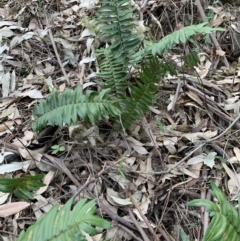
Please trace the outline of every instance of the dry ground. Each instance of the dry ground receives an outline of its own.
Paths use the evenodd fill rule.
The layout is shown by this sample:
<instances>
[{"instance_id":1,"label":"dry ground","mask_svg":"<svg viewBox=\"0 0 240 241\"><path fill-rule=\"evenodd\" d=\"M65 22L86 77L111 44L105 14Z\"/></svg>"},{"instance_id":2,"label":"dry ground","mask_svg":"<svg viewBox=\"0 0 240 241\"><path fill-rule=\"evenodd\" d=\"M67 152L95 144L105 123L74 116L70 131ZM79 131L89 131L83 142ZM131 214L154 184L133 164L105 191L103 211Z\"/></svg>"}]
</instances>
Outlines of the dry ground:
<instances>
[{"instance_id":1,"label":"dry ground","mask_svg":"<svg viewBox=\"0 0 240 241\"><path fill-rule=\"evenodd\" d=\"M155 105L151 107L145 118L134 124L127 134L112 132L108 122L101 122L94 126L79 122L77 126L60 128L50 127L39 133L34 133L31 128L32 108L43 98L49 94L49 88L55 88L63 91L67 86L65 79L69 80L69 85L72 89L79 83L91 88L98 79L92 75L97 71L97 64L93 55L96 47L94 40L98 38L90 31L97 8L88 6L90 1L40 0L25 0L13 1L1 0L0 5L0 55L1 107L0 142L2 153L11 152L0 165L0 176L5 177L20 177L29 174L44 173L44 182L46 186L35 193L31 205L20 212L16 211L0 219L0 240L15 240L19 233L34 223L36 219L45 214L55 203L64 204L72 195L81 200L82 197L97 198L100 206L99 213L113 223L113 228L92 240L144 240L136 227L142 227L150 240L173 241L182 240L183 230L191 240L201 240L203 231L208 225L208 214L199 209L186 207L186 203L196 198L212 198L209 189L209 180L216 181L233 204L239 189L238 177L240 156L239 141L239 122L232 128L227 129L239 113L239 68L238 59L240 51L238 43L239 36L238 23L239 9L206 0L202 1L205 17L209 20L212 27L224 27L226 32L216 34L216 38L222 49L218 50L209 37L198 36L191 42L176 47L165 57L175 61L180 74L176 77L169 77L159 84ZM136 11L136 16L147 28L147 35L157 40L184 26L202 22L204 16L198 7L190 1L157 0L148 2L141 12ZM195 70L185 69L182 60L183 55L195 50L199 53L200 60L199 65ZM12 194L0 194L0 205L21 201ZM53 155L54 144L65 148ZM131 1L139 8L145 1ZM123 192L122 184L128 186L129 192ZM200 144L206 144L192 153ZM138 202L132 202L132 196L136 198ZM143 220L141 215L145 215L147 222ZM133 216L137 223L133 225ZM216 139L207 143L212 138ZM224 135L218 136L224 131ZM10 168L7 164L13 164Z\"/></svg>"}]
</instances>

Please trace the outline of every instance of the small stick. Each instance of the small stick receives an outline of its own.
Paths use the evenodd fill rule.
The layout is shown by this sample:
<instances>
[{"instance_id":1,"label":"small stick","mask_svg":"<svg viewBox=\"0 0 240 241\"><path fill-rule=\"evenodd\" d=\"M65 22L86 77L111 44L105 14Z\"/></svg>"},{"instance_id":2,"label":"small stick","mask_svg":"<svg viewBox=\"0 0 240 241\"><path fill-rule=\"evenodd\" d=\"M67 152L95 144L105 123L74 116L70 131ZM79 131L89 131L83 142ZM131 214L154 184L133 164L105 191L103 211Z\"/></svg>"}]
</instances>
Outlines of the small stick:
<instances>
[{"instance_id":1,"label":"small stick","mask_svg":"<svg viewBox=\"0 0 240 241\"><path fill-rule=\"evenodd\" d=\"M49 35L54 51L59 64L61 69L66 81L67 81L68 85L70 83L69 79L61 62L56 46L56 44L55 44L53 36L50 25L49 24L47 17L46 20L47 26L49 30Z\"/></svg>"},{"instance_id":2,"label":"small stick","mask_svg":"<svg viewBox=\"0 0 240 241\"><path fill-rule=\"evenodd\" d=\"M204 12L203 8L200 1L198 0L195 1L195 2L197 6L198 10L199 13L203 21L206 22L207 20L206 21L206 16ZM217 50L222 50L220 45L219 44L219 43L214 34L215 33L211 33L210 36ZM225 66L229 68L230 66L227 59L225 55L224 54L223 59Z\"/></svg>"},{"instance_id":3,"label":"small stick","mask_svg":"<svg viewBox=\"0 0 240 241\"><path fill-rule=\"evenodd\" d=\"M142 236L144 241L150 241L147 236L143 229L142 228L138 223L132 212L130 208L129 207L128 211L131 219L135 225L139 232Z\"/></svg>"},{"instance_id":4,"label":"small stick","mask_svg":"<svg viewBox=\"0 0 240 241\"><path fill-rule=\"evenodd\" d=\"M148 227L149 231L151 232L154 237L154 240L157 241L158 239L158 238L151 225L148 221L144 214L143 215L142 211L135 200L129 190L128 192L128 196L129 196L131 201L135 207L138 211L140 215Z\"/></svg>"},{"instance_id":5,"label":"small stick","mask_svg":"<svg viewBox=\"0 0 240 241\"><path fill-rule=\"evenodd\" d=\"M140 241L144 241L142 239L138 237L130 230L126 227L122 225L117 223L116 225L120 228L122 229L127 233L133 238L134 238L134 240Z\"/></svg>"}]
</instances>

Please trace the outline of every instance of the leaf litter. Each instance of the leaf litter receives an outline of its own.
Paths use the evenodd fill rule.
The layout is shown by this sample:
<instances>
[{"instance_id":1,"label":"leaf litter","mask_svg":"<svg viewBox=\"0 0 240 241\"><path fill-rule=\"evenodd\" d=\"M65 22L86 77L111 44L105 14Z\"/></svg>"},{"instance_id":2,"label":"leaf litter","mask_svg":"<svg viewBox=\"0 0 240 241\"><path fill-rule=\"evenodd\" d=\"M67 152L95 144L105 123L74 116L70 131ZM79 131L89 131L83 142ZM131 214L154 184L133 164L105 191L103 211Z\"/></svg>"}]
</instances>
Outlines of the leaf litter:
<instances>
[{"instance_id":1,"label":"leaf litter","mask_svg":"<svg viewBox=\"0 0 240 241\"><path fill-rule=\"evenodd\" d=\"M90 18L95 14L97 1L61 1L57 3L45 1L9 1L0 2L0 79L1 89L0 118L1 154L0 173L1 177L22 177L25 173L33 175L44 172L43 182L47 185L34 193L34 200L31 204L27 202L20 202L12 193L0 194L1 236L2 240L16 240L16 236L48 211L55 203L63 204L74 195L78 199L85 197L98 199L100 211L119 223L107 231L106 239L124 240L133 240L139 234L129 212L134 213L139 226L143 228L149 237L153 237L149 227L142 217L144 215L160 240L167 240L165 234L173 240L179 240L179 232L186 232L191 241L197 238L200 227L200 221L192 210L188 210L185 205L188 200L195 199L197 194L203 197L208 187L202 188L204 182L217 178L219 184L229 191L229 199L236 199L239 189L239 165L240 158L238 130L240 123L236 123L236 129L230 130L222 137L198 150L185 161L181 162L195 147L216 136L229 126L239 112L239 66L232 63L230 68L221 67L215 60L221 56L229 55L236 59L234 52L239 54L240 50L235 40L238 29L236 24L238 17L231 8L224 8L219 4L206 7L213 15L211 26L222 27L224 23L229 25L229 29L224 36L217 36L223 50L215 51L206 41L203 45L200 38L195 40L199 49L199 63L194 71L187 70L176 77L170 76L160 83L155 105L150 107L150 111L146 117L147 127L137 123L131 127L126 135L110 131L105 122L97 126L89 126L81 122L77 125L60 129L50 128L39 133L32 132L30 123L33 107L55 89L62 91L68 86L75 87L79 81L83 89L94 88L98 85L96 77L97 65L94 55L97 37L94 21ZM159 15L159 11L165 14L171 23L176 20L182 22L180 15L174 16L172 9L180 11L176 5L167 1L149 1L138 27L142 33L148 33L158 40L177 26L168 25ZM175 62L177 69L183 70L182 49L176 48L167 56ZM53 155L50 148L54 145L63 146L64 150ZM232 41L233 53L226 47L226 41ZM138 9L143 4L138 1L132 1ZM186 9L190 7L181 2L182 9ZM188 52L192 45L187 45L183 48ZM99 240L104 234L100 232L95 240ZM199 223L189 228L188 223ZM110 211L115 214L115 219L110 215ZM130 200L129 191L135 201ZM89 241L94 239L86 236ZM194 14L187 17L193 18Z\"/></svg>"}]
</instances>

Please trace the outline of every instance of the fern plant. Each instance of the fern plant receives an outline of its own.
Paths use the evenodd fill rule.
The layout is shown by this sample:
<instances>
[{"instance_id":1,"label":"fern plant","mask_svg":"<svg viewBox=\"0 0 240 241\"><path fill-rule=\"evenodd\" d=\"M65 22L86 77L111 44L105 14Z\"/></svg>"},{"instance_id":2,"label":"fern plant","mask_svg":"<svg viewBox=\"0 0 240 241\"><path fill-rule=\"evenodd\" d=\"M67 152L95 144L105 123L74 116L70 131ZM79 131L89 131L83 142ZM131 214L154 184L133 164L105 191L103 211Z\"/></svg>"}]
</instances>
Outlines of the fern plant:
<instances>
[{"instance_id":1,"label":"fern plant","mask_svg":"<svg viewBox=\"0 0 240 241\"><path fill-rule=\"evenodd\" d=\"M115 127L129 127L133 122L141 117L148 111L148 107L154 102L154 94L156 91L156 84L163 79L166 74L176 74L176 72L170 63L163 60L159 60L158 56L163 55L164 51L168 51L172 48L174 44L184 43L194 35L200 33L208 34L221 28L215 29L206 26L206 23L185 27L165 37L157 43L149 42L143 42L144 49L140 49L141 43L140 35L136 30L136 21L134 17L134 9L130 6L131 0L100 0L100 5L97 20L100 26L100 37L109 42L109 47L98 50L97 57L100 64L100 71L97 76L102 79L102 91L98 93L89 91L80 95L79 89L75 90L66 90L61 96L56 92L50 94L46 101L41 103L35 107L33 113L34 119L32 127L36 132L47 125L54 125L63 126L64 124L69 125L76 122L79 118L92 123L99 121L104 118L115 117ZM134 67L137 71L137 75L134 80L130 75L130 70ZM108 96L110 92L112 97Z\"/></svg>"},{"instance_id":2,"label":"fern plant","mask_svg":"<svg viewBox=\"0 0 240 241\"><path fill-rule=\"evenodd\" d=\"M219 205L218 205L211 201L203 199L198 199L191 201L187 203L188 206L199 207L205 207L208 212L209 212L212 219L210 224L204 235L203 241L236 241L240 240L240 208L238 208L238 213L235 209L228 201L224 196L220 189L216 185L215 183L211 182L212 192L213 196L219 201ZM237 203L240 205L240 196Z\"/></svg>"},{"instance_id":3,"label":"fern plant","mask_svg":"<svg viewBox=\"0 0 240 241\"><path fill-rule=\"evenodd\" d=\"M78 202L72 209L73 198L71 198L64 206L60 208L59 205L54 206L45 216L37 220L37 222L29 228L26 232L22 231L17 241L56 241L86 241L83 231L88 234L92 236L97 234L96 227L107 229L111 227L110 223L102 218L94 214L96 210L95 204L94 200L87 202L87 199L83 199Z\"/></svg>"}]
</instances>

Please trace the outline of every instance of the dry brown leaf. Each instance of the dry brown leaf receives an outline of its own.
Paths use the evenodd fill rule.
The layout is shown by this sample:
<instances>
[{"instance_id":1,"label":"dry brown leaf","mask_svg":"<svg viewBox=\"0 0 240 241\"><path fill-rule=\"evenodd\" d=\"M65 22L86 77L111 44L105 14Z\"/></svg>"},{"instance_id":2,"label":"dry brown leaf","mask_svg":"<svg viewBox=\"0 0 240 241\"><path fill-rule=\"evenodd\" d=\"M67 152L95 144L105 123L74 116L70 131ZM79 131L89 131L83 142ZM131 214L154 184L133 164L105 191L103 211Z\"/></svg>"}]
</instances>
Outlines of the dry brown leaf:
<instances>
[{"instance_id":1,"label":"dry brown leaf","mask_svg":"<svg viewBox=\"0 0 240 241\"><path fill-rule=\"evenodd\" d=\"M99 233L99 234L92 236L93 241L99 241L103 240L103 233Z\"/></svg>"},{"instance_id":2,"label":"dry brown leaf","mask_svg":"<svg viewBox=\"0 0 240 241\"><path fill-rule=\"evenodd\" d=\"M35 202L37 203L33 203L31 206L32 209L34 214L37 219L43 216L44 214L42 210L41 209L41 204L40 206L39 202Z\"/></svg>"},{"instance_id":3,"label":"dry brown leaf","mask_svg":"<svg viewBox=\"0 0 240 241\"><path fill-rule=\"evenodd\" d=\"M41 187L40 187L36 193L36 194L40 194L39 195L45 192L46 191L54 176L55 172L55 169L54 171L52 170L48 172L47 175L44 176L43 181L43 183L47 186Z\"/></svg>"},{"instance_id":4,"label":"dry brown leaf","mask_svg":"<svg viewBox=\"0 0 240 241\"><path fill-rule=\"evenodd\" d=\"M41 160L42 155L46 149L45 145L44 147L34 150L19 148L18 149L18 150L22 157L29 160L33 160L33 159L38 161L42 161Z\"/></svg>"},{"instance_id":5,"label":"dry brown leaf","mask_svg":"<svg viewBox=\"0 0 240 241\"><path fill-rule=\"evenodd\" d=\"M154 176L149 175L142 173L144 174L139 175L137 179L137 180L134 181L134 183L137 187L143 184L148 182L148 180L152 180L153 181L155 180ZM141 172L152 172L153 170L151 164L151 160L152 160L149 156L146 161L141 161L139 167L139 168Z\"/></svg>"},{"instance_id":6,"label":"dry brown leaf","mask_svg":"<svg viewBox=\"0 0 240 241\"><path fill-rule=\"evenodd\" d=\"M216 50L216 54L222 57L223 56L225 56L226 52L222 50Z\"/></svg>"},{"instance_id":7,"label":"dry brown leaf","mask_svg":"<svg viewBox=\"0 0 240 241\"><path fill-rule=\"evenodd\" d=\"M106 199L104 195L101 195L100 199L103 205L104 205L110 210L114 213L116 214L118 211L118 207L111 205L111 203L109 203Z\"/></svg>"},{"instance_id":8,"label":"dry brown leaf","mask_svg":"<svg viewBox=\"0 0 240 241\"><path fill-rule=\"evenodd\" d=\"M231 76L233 77L228 77L224 79L220 80L219 80L215 83L218 85L230 84L234 83L234 78L235 80L236 76Z\"/></svg>"},{"instance_id":9,"label":"dry brown leaf","mask_svg":"<svg viewBox=\"0 0 240 241\"><path fill-rule=\"evenodd\" d=\"M190 90L185 93L190 97L190 98L196 102L201 106L203 106L203 102L202 101L196 93Z\"/></svg>"},{"instance_id":10,"label":"dry brown leaf","mask_svg":"<svg viewBox=\"0 0 240 241\"><path fill-rule=\"evenodd\" d=\"M179 169L185 174L193 178L198 178L199 176L189 170L188 171L187 169L183 167Z\"/></svg>"},{"instance_id":11,"label":"dry brown leaf","mask_svg":"<svg viewBox=\"0 0 240 241\"><path fill-rule=\"evenodd\" d=\"M126 232L121 228L117 227L113 227L107 230L105 240L132 240L132 237Z\"/></svg>"},{"instance_id":12,"label":"dry brown leaf","mask_svg":"<svg viewBox=\"0 0 240 241\"><path fill-rule=\"evenodd\" d=\"M81 232L84 236L86 241L94 241L92 237L87 233L82 230L81 231Z\"/></svg>"},{"instance_id":13,"label":"dry brown leaf","mask_svg":"<svg viewBox=\"0 0 240 241\"><path fill-rule=\"evenodd\" d=\"M142 146L135 145L134 143L130 142L129 141L129 145L138 153L142 155L148 154L148 151L146 150L147 149Z\"/></svg>"},{"instance_id":14,"label":"dry brown leaf","mask_svg":"<svg viewBox=\"0 0 240 241\"><path fill-rule=\"evenodd\" d=\"M229 192L231 195L235 195L238 194L239 190L238 185L236 185L236 183L231 179L229 179L228 182L228 188ZM240 175L238 172L237 177L239 181L240 179Z\"/></svg>"},{"instance_id":15,"label":"dry brown leaf","mask_svg":"<svg viewBox=\"0 0 240 241\"><path fill-rule=\"evenodd\" d=\"M170 174L164 174L162 178L161 179L162 183L165 183L167 181L165 180L170 180L175 177L177 176L174 174L172 174L168 173Z\"/></svg>"},{"instance_id":16,"label":"dry brown leaf","mask_svg":"<svg viewBox=\"0 0 240 241\"><path fill-rule=\"evenodd\" d=\"M6 164L0 165L0 174L10 173L15 171L20 170L26 171L28 170L30 165L32 161L24 161L22 162L12 162L8 164Z\"/></svg>"},{"instance_id":17,"label":"dry brown leaf","mask_svg":"<svg viewBox=\"0 0 240 241\"><path fill-rule=\"evenodd\" d=\"M114 206L116 206L116 203L113 199L113 197L118 198L119 198L119 197L118 193L113 190L114 189L108 188L107 189L107 196L106 196L109 203L110 203Z\"/></svg>"},{"instance_id":18,"label":"dry brown leaf","mask_svg":"<svg viewBox=\"0 0 240 241\"><path fill-rule=\"evenodd\" d=\"M173 137L171 138L167 138L163 141L163 145L168 149L169 153L173 155L176 154L177 150L175 146L175 145L177 142L177 137Z\"/></svg>"},{"instance_id":19,"label":"dry brown leaf","mask_svg":"<svg viewBox=\"0 0 240 241\"><path fill-rule=\"evenodd\" d=\"M204 161L205 155L198 155L196 156L195 156L189 159L187 162L188 165L193 165L201 163Z\"/></svg>"},{"instance_id":20,"label":"dry brown leaf","mask_svg":"<svg viewBox=\"0 0 240 241\"><path fill-rule=\"evenodd\" d=\"M115 205L122 206L127 206L132 205L132 203L130 199L131 198L126 198L124 199L112 196L111 197L113 201L114 201Z\"/></svg>"},{"instance_id":21,"label":"dry brown leaf","mask_svg":"<svg viewBox=\"0 0 240 241\"><path fill-rule=\"evenodd\" d=\"M193 178L189 177L186 181L180 182L171 187L171 191L172 190L177 187L180 186L184 185L193 180ZM168 189L167 191L169 191Z\"/></svg>"},{"instance_id":22,"label":"dry brown leaf","mask_svg":"<svg viewBox=\"0 0 240 241\"><path fill-rule=\"evenodd\" d=\"M234 185L239 188L240 178L238 181L238 178L234 172L224 163L222 163L223 166L226 172L232 181L233 185Z\"/></svg>"},{"instance_id":23,"label":"dry brown leaf","mask_svg":"<svg viewBox=\"0 0 240 241\"><path fill-rule=\"evenodd\" d=\"M131 166L135 163L136 159L136 157L129 157L131 158L126 158L124 161L125 163Z\"/></svg>"},{"instance_id":24,"label":"dry brown leaf","mask_svg":"<svg viewBox=\"0 0 240 241\"><path fill-rule=\"evenodd\" d=\"M13 113L14 113L16 107L12 106L11 106L8 108L3 110L0 116L0 119L2 119L6 117L7 117Z\"/></svg>"},{"instance_id":25,"label":"dry brown leaf","mask_svg":"<svg viewBox=\"0 0 240 241\"><path fill-rule=\"evenodd\" d=\"M131 142L138 146L143 146L144 144L134 138L130 136L129 135L126 139L130 142Z\"/></svg>"},{"instance_id":26,"label":"dry brown leaf","mask_svg":"<svg viewBox=\"0 0 240 241\"><path fill-rule=\"evenodd\" d=\"M203 163L200 163L193 165L189 167L189 170L197 176L197 178L200 176L202 165L203 167Z\"/></svg>"},{"instance_id":27,"label":"dry brown leaf","mask_svg":"<svg viewBox=\"0 0 240 241\"><path fill-rule=\"evenodd\" d=\"M200 139L205 139L207 140L212 138L217 135L218 131L217 133L217 129L216 131L207 131L203 133L204 132L191 133L183 134L182 136L186 138L192 142L194 142Z\"/></svg>"},{"instance_id":28,"label":"dry brown leaf","mask_svg":"<svg viewBox=\"0 0 240 241\"><path fill-rule=\"evenodd\" d=\"M228 158L228 162L232 164L237 163L239 163L239 159L235 156L233 158L232 156L229 160Z\"/></svg>"},{"instance_id":29,"label":"dry brown leaf","mask_svg":"<svg viewBox=\"0 0 240 241\"><path fill-rule=\"evenodd\" d=\"M142 200L140 204L138 204L138 205L140 209L144 215L148 212L149 206L151 202L151 200L145 195L144 195ZM138 216L139 220L143 221L141 216L136 208L135 209L134 207L133 212Z\"/></svg>"},{"instance_id":30,"label":"dry brown leaf","mask_svg":"<svg viewBox=\"0 0 240 241\"><path fill-rule=\"evenodd\" d=\"M157 109L151 106L149 107L150 111L151 111L156 114L158 115L162 114L160 113L162 112Z\"/></svg>"},{"instance_id":31,"label":"dry brown leaf","mask_svg":"<svg viewBox=\"0 0 240 241\"><path fill-rule=\"evenodd\" d=\"M212 27L216 27L222 24L223 20L223 18L218 18L216 19L215 19L210 22L210 26Z\"/></svg>"},{"instance_id":32,"label":"dry brown leaf","mask_svg":"<svg viewBox=\"0 0 240 241\"><path fill-rule=\"evenodd\" d=\"M36 204L40 209L46 213L52 208L54 204L58 204L57 201L57 200L48 201L46 198L41 195L36 194L35 196L34 194L34 199L35 197L38 201L39 202L35 202L35 206Z\"/></svg>"},{"instance_id":33,"label":"dry brown leaf","mask_svg":"<svg viewBox=\"0 0 240 241\"><path fill-rule=\"evenodd\" d=\"M119 175L115 173L108 173L109 177L117 183L123 188L127 190L127 189L134 190L136 189L134 185L125 177L121 175Z\"/></svg>"},{"instance_id":34,"label":"dry brown leaf","mask_svg":"<svg viewBox=\"0 0 240 241\"><path fill-rule=\"evenodd\" d=\"M10 194L11 193L6 193L0 192L0 204L6 203L5 202L8 198Z\"/></svg>"},{"instance_id":35,"label":"dry brown leaf","mask_svg":"<svg viewBox=\"0 0 240 241\"><path fill-rule=\"evenodd\" d=\"M170 95L170 102L167 107L167 109L169 112L172 108L174 103L175 95Z\"/></svg>"},{"instance_id":36,"label":"dry brown leaf","mask_svg":"<svg viewBox=\"0 0 240 241\"><path fill-rule=\"evenodd\" d=\"M0 217L7 217L11 215L15 214L25 209L29 206L30 206L30 203L26 202L11 202L13 203L3 204L5 205L0 205Z\"/></svg>"},{"instance_id":37,"label":"dry brown leaf","mask_svg":"<svg viewBox=\"0 0 240 241\"><path fill-rule=\"evenodd\" d=\"M240 162L240 149L238 147L234 147L233 150L239 162Z\"/></svg>"},{"instance_id":38,"label":"dry brown leaf","mask_svg":"<svg viewBox=\"0 0 240 241\"><path fill-rule=\"evenodd\" d=\"M12 121L7 121L5 122L3 123L5 124L0 124L0 132L4 132L8 130L12 125L13 127L14 122Z\"/></svg>"}]
</instances>

